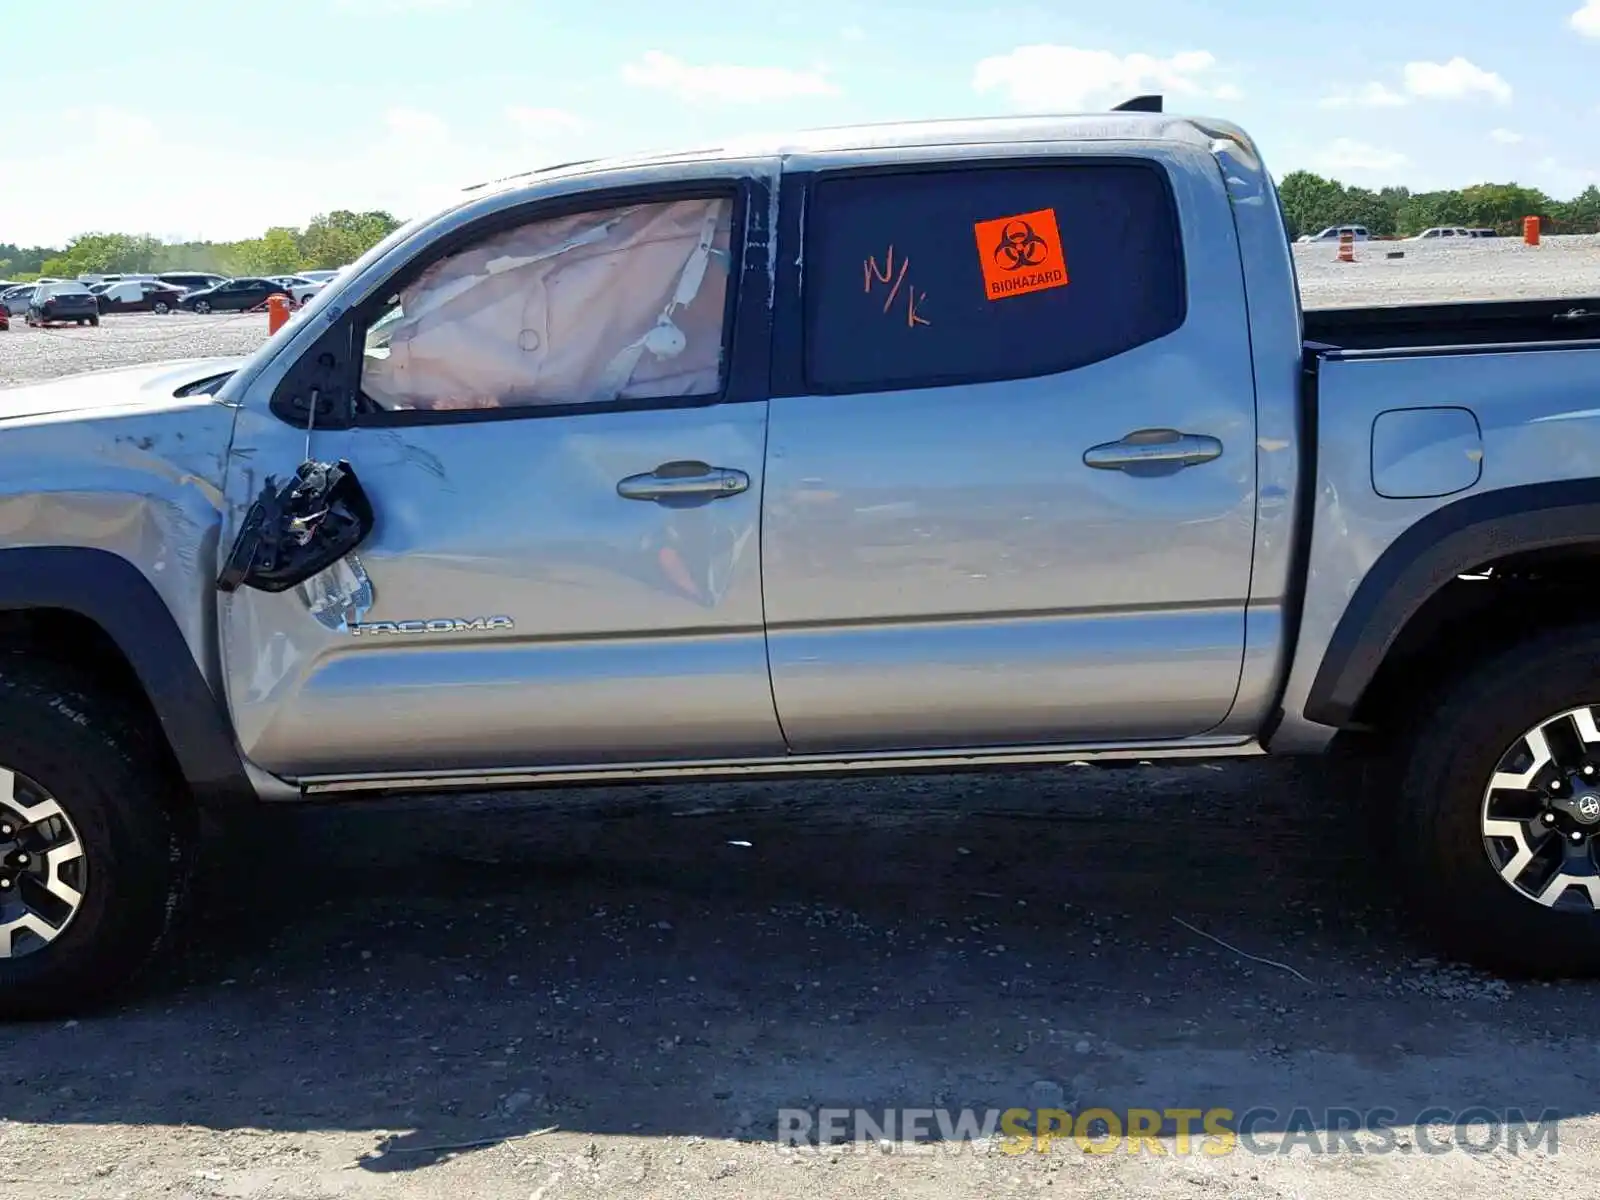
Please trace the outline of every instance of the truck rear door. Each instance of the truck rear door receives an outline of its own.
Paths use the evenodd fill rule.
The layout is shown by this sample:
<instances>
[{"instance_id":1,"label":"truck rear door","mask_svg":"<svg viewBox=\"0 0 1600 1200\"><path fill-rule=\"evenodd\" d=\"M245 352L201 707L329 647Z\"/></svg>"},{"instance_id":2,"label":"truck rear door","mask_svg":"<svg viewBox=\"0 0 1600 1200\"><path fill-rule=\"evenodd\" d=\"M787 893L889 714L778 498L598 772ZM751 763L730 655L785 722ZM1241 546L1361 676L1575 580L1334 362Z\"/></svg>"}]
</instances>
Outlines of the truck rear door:
<instances>
[{"instance_id":1,"label":"truck rear door","mask_svg":"<svg viewBox=\"0 0 1600 1200\"><path fill-rule=\"evenodd\" d=\"M770 664L778 718L795 753L1181 738L1206 732L1227 716L1240 679L1254 530L1255 406L1238 243L1220 171L1202 146L1079 142L996 148L975 161L970 147L924 150L891 166L848 153L793 160L784 188L761 550Z\"/></svg>"}]
</instances>

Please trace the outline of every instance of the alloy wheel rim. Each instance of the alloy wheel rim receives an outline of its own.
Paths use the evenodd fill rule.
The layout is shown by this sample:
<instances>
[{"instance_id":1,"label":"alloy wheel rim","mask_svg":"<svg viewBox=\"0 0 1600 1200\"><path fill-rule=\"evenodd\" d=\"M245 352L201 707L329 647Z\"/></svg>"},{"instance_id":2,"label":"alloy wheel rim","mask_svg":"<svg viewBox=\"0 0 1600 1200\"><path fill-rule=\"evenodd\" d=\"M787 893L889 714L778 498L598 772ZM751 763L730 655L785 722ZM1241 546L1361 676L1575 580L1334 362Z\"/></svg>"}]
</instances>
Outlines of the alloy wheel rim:
<instances>
[{"instance_id":1,"label":"alloy wheel rim","mask_svg":"<svg viewBox=\"0 0 1600 1200\"><path fill-rule=\"evenodd\" d=\"M1566 710L1540 722L1518 738L1499 759L1485 789L1481 809L1481 830L1485 850L1500 879L1523 897L1554 910L1592 912L1600 909L1600 752L1600 728L1593 708L1586 706Z\"/></svg>"},{"instance_id":2,"label":"alloy wheel rim","mask_svg":"<svg viewBox=\"0 0 1600 1200\"><path fill-rule=\"evenodd\" d=\"M87 862L83 843L73 823L55 797L30 777L0 767L0 959L19 958L46 948L66 931L82 906L87 880Z\"/></svg>"}]
</instances>

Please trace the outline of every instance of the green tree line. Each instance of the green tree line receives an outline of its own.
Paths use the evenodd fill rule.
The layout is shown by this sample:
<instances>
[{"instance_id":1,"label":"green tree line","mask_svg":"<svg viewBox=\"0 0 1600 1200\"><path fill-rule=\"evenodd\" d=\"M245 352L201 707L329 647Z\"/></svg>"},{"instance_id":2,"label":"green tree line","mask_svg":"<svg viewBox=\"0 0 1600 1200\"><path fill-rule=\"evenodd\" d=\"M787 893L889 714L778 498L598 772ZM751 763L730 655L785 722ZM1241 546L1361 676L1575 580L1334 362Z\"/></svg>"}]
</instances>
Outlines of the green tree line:
<instances>
[{"instance_id":1,"label":"green tree line","mask_svg":"<svg viewBox=\"0 0 1600 1200\"><path fill-rule=\"evenodd\" d=\"M291 274L302 270L333 269L349 264L401 224L393 215L382 211L356 212L340 210L314 217L305 228L274 227L255 238L229 242L166 243L148 235L92 232L72 239L65 247L26 247L0 242L0 278L27 282L40 276L71 278L87 274L205 271L230 276Z\"/></svg>"},{"instance_id":2,"label":"green tree line","mask_svg":"<svg viewBox=\"0 0 1600 1200\"><path fill-rule=\"evenodd\" d=\"M1540 190L1511 183L1483 183L1456 190L1413 192L1403 187L1386 187L1376 190L1352 186L1308 172L1298 171L1285 175L1278 187L1291 237L1317 232L1332 225L1360 224L1375 236L1408 236L1434 226L1460 226L1495 229L1501 235L1520 234L1524 216L1540 216L1542 232L1548 234L1582 234L1600 232L1600 187L1591 185L1571 200L1557 201Z\"/></svg>"}]
</instances>

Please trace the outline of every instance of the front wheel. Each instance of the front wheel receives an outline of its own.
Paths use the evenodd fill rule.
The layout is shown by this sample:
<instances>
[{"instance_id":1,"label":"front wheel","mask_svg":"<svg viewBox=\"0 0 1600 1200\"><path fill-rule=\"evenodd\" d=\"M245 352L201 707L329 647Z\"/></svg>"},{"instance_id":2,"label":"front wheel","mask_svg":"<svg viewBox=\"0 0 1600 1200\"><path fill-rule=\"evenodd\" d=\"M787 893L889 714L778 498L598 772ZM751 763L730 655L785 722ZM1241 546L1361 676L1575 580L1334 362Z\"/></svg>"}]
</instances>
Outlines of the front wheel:
<instances>
[{"instance_id":1,"label":"front wheel","mask_svg":"<svg viewBox=\"0 0 1600 1200\"><path fill-rule=\"evenodd\" d=\"M127 706L97 695L91 683L61 669L37 665L19 657L0 664L0 1018L55 1017L91 1007L127 985L163 941L183 898L191 840L181 812L173 803L175 785L147 741L122 715Z\"/></svg>"},{"instance_id":2,"label":"front wheel","mask_svg":"<svg viewBox=\"0 0 1600 1200\"><path fill-rule=\"evenodd\" d=\"M209 314L212 310L212 305L207 301L202 300L194 302L193 311L202 315Z\"/></svg>"},{"instance_id":3,"label":"front wheel","mask_svg":"<svg viewBox=\"0 0 1600 1200\"><path fill-rule=\"evenodd\" d=\"M98 327L100 323L100 319L99 316L92 316L87 319L88 323L91 327Z\"/></svg>"},{"instance_id":4,"label":"front wheel","mask_svg":"<svg viewBox=\"0 0 1600 1200\"><path fill-rule=\"evenodd\" d=\"M170 307L166 301L156 301L152 306L152 311L159 315L164 315L170 312Z\"/></svg>"},{"instance_id":5,"label":"front wheel","mask_svg":"<svg viewBox=\"0 0 1600 1200\"><path fill-rule=\"evenodd\" d=\"M1413 735L1402 784L1398 845L1403 879L1437 942L1460 958L1501 973L1538 977L1600 975L1600 624L1540 635L1493 657L1459 678Z\"/></svg>"}]
</instances>

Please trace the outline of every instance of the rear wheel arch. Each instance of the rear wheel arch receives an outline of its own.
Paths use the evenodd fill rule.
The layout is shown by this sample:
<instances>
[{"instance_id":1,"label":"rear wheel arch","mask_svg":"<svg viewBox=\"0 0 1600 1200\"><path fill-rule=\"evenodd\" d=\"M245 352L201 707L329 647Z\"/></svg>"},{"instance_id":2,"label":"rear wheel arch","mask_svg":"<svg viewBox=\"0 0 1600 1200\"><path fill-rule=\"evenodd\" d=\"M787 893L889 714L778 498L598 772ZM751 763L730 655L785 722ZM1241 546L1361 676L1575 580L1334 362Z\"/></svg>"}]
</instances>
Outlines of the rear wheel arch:
<instances>
[{"instance_id":1,"label":"rear wheel arch","mask_svg":"<svg viewBox=\"0 0 1600 1200\"><path fill-rule=\"evenodd\" d=\"M1431 686L1430 673L1457 671L1519 637L1590 615L1600 591L1600 480L1571 480L1507 488L1468 497L1439 508L1410 527L1381 554L1355 591L1327 647L1303 709L1308 720L1342 729L1362 726L1383 713L1384 706ZM1481 584L1463 583L1462 577L1488 568L1497 577ZM1474 614L1493 609L1502 619L1473 625ZM1523 605L1520 597L1538 593L1540 604ZM1426 669L1407 671L1406 666L1424 664ZM1467 655L1458 653L1465 638Z\"/></svg>"},{"instance_id":2,"label":"rear wheel arch","mask_svg":"<svg viewBox=\"0 0 1600 1200\"><path fill-rule=\"evenodd\" d=\"M108 687L141 704L150 734L162 743L199 806L234 805L255 798L223 705L206 680L169 609L147 578L128 560L110 551L81 547L26 547L0 550L0 650L92 668Z\"/></svg>"}]
</instances>

